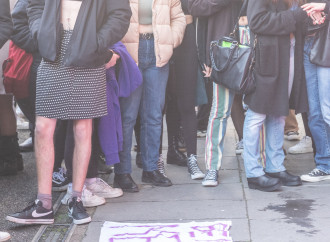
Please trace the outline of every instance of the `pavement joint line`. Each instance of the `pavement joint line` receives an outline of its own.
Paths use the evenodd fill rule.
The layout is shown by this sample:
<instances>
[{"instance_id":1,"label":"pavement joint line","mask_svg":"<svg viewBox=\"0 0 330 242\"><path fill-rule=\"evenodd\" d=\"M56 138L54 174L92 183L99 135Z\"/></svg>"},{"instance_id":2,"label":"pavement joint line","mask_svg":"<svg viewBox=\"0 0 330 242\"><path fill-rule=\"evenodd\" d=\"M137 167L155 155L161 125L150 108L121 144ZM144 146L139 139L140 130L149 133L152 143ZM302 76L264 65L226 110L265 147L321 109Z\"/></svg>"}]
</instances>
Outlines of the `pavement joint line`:
<instances>
[{"instance_id":1,"label":"pavement joint line","mask_svg":"<svg viewBox=\"0 0 330 242\"><path fill-rule=\"evenodd\" d=\"M239 174L241 185L242 190L243 194L243 199L245 203L246 217L248 224L248 229L249 233L250 241L252 241L251 228L250 220L249 215L248 206L248 202L245 191L245 187L244 187L242 173L244 172L241 168L240 162L238 157L237 156L237 161L239 170L240 170Z\"/></svg>"},{"instance_id":2,"label":"pavement joint line","mask_svg":"<svg viewBox=\"0 0 330 242\"><path fill-rule=\"evenodd\" d=\"M37 233L35 235L31 242L38 242L41 237L46 229L47 229L48 226L52 226L55 224L50 224L52 225L42 225L39 229ZM66 192L62 192L60 196L58 198L54 204L53 208L54 212L54 216L55 215L59 208L61 204L61 199L64 197L65 193Z\"/></svg>"},{"instance_id":3,"label":"pavement joint line","mask_svg":"<svg viewBox=\"0 0 330 242\"><path fill-rule=\"evenodd\" d=\"M68 235L64 237L66 239L63 241L68 242L71 240L71 239L74 233L77 226L76 224L72 223L68 229Z\"/></svg>"}]
</instances>

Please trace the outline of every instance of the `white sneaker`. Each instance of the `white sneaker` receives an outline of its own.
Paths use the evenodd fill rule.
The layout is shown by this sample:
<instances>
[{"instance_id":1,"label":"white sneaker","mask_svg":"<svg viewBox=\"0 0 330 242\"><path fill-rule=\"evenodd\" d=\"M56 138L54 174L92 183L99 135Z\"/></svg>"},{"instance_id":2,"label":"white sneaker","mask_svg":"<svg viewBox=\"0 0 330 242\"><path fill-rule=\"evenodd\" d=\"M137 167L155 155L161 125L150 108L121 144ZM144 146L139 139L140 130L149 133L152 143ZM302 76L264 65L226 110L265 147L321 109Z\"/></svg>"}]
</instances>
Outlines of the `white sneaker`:
<instances>
[{"instance_id":1,"label":"white sneaker","mask_svg":"<svg viewBox=\"0 0 330 242\"><path fill-rule=\"evenodd\" d=\"M85 207L93 207L105 204L106 202L106 200L102 197L98 196L94 194L88 189L87 189L85 185L84 185L81 199L84 206ZM70 183L68 187L66 195L65 195L61 201L62 204L64 205L68 205L68 203L72 196L72 183Z\"/></svg>"},{"instance_id":2,"label":"white sneaker","mask_svg":"<svg viewBox=\"0 0 330 242\"><path fill-rule=\"evenodd\" d=\"M284 135L285 139L290 140L288 141L300 140L300 137L299 132L295 131L290 131Z\"/></svg>"},{"instance_id":3,"label":"white sneaker","mask_svg":"<svg viewBox=\"0 0 330 242\"><path fill-rule=\"evenodd\" d=\"M312 141L312 139L308 136L304 136L300 141L300 142L293 146L288 149L288 153L293 154L300 154L313 152Z\"/></svg>"},{"instance_id":4,"label":"white sneaker","mask_svg":"<svg viewBox=\"0 0 330 242\"><path fill-rule=\"evenodd\" d=\"M329 180L330 178L330 174L328 174L322 171L317 168L315 168L309 173L301 176L301 180L303 181L310 182L317 182L325 180Z\"/></svg>"},{"instance_id":5,"label":"white sneaker","mask_svg":"<svg viewBox=\"0 0 330 242\"><path fill-rule=\"evenodd\" d=\"M191 178L191 179L195 180L199 179L203 179L205 176L205 175L200 169L198 166L197 161L197 155L194 155L192 153L188 159L188 165L187 163L188 169L189 174L190 172Z\"/></svg>"},{"instance_id":6,"label":"white sneaker","mask_svg":"<svg viewBox=\"0 0 330 242\"><path fill-rule=\"evenodd\" d=\"M207 131L205 130L198 130L197 133L197 137L200 138L206 137L206 135Z\"/></svg>"},{"instance_id":7,"label":"white sneaker","mask_svg":"<svg viewBox=\"0 0 330 242\"><path fill-rule=\"evenodd\" d=\"M235 152L237 155L242 154L244 150L243 142L243 138L242 140L237 143L236 142L236 147Z\"/></svg>"},{"instance_id":8,"label":"white sneaker","mask_svg":"<svg viewBox=\"0 0 330 242\"><path fill-rule=\"evenodd\" d=\"M218 185L218 171L216 170L208 170L205 177L204 178L202 182L202 185L206 187L213 187Z\"/></svg>"},{"instance_id":9,"label":"white sneaker","mask_svg":"<svg viewBox=\"0 0 330 242\"><path fill-rule=\"evenodd\" d=\"M12 239L11 238L10 234L6 232L1 232L0 230L0 242L10 240L8 239Z\"/></svg>"},{"instance_id":10,"label":"white sneaker","mask_svg":"<svg viewBox=\"0 0 330 242\"><path fill-rule=\"evenodd\" d=\"M123 195L123 193L122 189L118 188L114 188L112 187L103 180L99 178L96 178L96 181L90 185L86 185L87 189L91 191L94 194L100 197L107 198L112 198L119 197Z\"/></svg>"}]
</instances>

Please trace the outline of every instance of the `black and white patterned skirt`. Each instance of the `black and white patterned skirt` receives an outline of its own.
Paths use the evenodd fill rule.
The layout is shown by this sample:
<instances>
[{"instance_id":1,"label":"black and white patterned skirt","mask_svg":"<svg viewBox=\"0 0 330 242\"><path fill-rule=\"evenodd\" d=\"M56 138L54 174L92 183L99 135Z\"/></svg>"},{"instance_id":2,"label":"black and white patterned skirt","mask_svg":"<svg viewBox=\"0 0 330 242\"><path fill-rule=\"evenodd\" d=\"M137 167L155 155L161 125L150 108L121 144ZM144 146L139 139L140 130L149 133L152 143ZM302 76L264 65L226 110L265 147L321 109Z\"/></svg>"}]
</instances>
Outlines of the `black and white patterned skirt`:
<instances>
[{"instance_id":1,"label":"black and white patterned skirt","mask_svg":"<svg viewBox=\"0 0 330 242\"><path fill-rule=\"evenodd\" d=\"M72 34L72 30L63 30L60 52L55 62L50 62L43 59L38 69L36 88L36 115L44 117L66 120L87 119L105 116L107 112L106 79L105 67L91 68L65 67L63 61L64 57L70 38Z\"/></svg>"}]
</instances>

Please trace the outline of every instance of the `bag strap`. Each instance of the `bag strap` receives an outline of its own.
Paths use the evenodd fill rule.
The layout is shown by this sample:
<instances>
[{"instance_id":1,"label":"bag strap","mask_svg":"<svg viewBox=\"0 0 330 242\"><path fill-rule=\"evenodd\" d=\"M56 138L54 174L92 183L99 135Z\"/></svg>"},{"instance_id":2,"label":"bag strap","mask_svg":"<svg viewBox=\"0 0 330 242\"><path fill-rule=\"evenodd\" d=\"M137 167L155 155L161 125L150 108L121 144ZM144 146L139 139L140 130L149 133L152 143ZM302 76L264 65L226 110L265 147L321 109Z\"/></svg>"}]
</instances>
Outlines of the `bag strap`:
<instances>
[{"instance_id":1,"label":"bag strap","mask_svg":"<svg viewBox=\"0 0 330 242\"><path fill-rule=\"evenodd\" d=\"M216 66L214 58L213 49L214 46L217 46L219 41L212 41L210 45L210 56L212 67L215 71L221 72L225 70L229 65L235 51L239 46L239 43L237 41L233 42L232 43L230 47L230 52L229 57L228 57L226 62L223 68L220 69Z\"/></svg>"},{"instance_id":2,"label":"bag strap","mask_svg":"<svg viewBox=\"0 0 330 242\"><path fill-rule=\"evenodd\" d=\"M239 20L245 10L246 12L247 10L249 0L244 0L244 2L241 8L236 22L232 33L231 32L229 36L233 38L235 38L236 34L237 30L238 32L239 26Z\"/></svg>"}]
</instances>

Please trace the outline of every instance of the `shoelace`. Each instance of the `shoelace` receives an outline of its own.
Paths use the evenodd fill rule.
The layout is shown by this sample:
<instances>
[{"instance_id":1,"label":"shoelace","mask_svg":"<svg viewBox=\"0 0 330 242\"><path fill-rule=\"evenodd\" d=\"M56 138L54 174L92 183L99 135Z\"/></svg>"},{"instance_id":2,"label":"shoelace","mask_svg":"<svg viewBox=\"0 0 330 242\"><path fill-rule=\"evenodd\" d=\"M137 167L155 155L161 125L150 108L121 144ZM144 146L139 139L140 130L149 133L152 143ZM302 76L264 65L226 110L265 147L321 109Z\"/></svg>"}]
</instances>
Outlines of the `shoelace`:
<instances>
[{"instance_id":1,"label":"shoelace","mask_svg":"<svg viewBox=\"0 0 330 242\"><path fill-rule=\"evenodd\" d=\"M61 168L60 167L59 172L53 172L53 179L59 180L59 181L63 182L65 181L65 177L64 177L66 173L64 169L65 168Z\"/></svg>"},{"instance_id":2,"label":"shoelace","mask_svg":"<svg viewBox=\"0 0 330 242\"><path fill-rule=\"evenodd\" d=\"M22 212L28 211L29 210L37 206L37 201L39 200L37 200L29 202L27 207L22 210Z\"/></svg>"},{"instance_id":3,"label":"shoelace","mask_svg":"<svg viewBox=\"0 0 330 242\"><path fill-rule=\"evenodd\" d=\"M191 174L202 173L197 164L197 156L192 154L188 159L188 168Z\"/></svg>"},{"instance_id":4,"label":"shoelace","mask_svg":"<svg viewBox=\"0 0 330 242\"><path fill-rule=\"evenodd\" d=\"M207 174L206 175L205 180L215 180L217 176L217 171L215 170L208 170Z\"/></svg>"},{"instance_id":5,"label":"shoelace","mask_svg":"<svg viewBox=\"0 0 330 242\"><path fill-rule=\"evenodd\" d=\"M309 174L309 175L314 176L322 175L325 173L320 170L316 168L312 170Z\"/></svg>"},{"instance_id":6,"label":"shoelace","mask_svg":"<svg viewBox=\"0 0 330 242\"><path fill-rule=\"evenodd\" d=\"M76 199L74 202L76 206L77 212L82 213L80 212L85 213L86 211L86 209L84 207L82 202L80 200L79 203Z\"/></svg>"},{"instance_id":7,"label":"shoelace","mask_svg":"<svg viewBox=\"0 0 330 242\"><path fill-rule=\"evenodd\" d=\"M236 149L242 149L243 147L243 140L242 140L236 143Z\"/></svg>"},{"instance_id":8,"label":"shoelace","mask_svg":"<svg viewBox=\"0 0 330 242\"><path fill-rule=\"evenodd\" d=\"M159 157L158 164L157 162L158 170L164 177L167 177L165 170L164 159L163 161L162 153Z\"/></svg>"}]
</instances>

